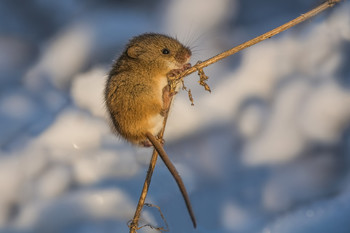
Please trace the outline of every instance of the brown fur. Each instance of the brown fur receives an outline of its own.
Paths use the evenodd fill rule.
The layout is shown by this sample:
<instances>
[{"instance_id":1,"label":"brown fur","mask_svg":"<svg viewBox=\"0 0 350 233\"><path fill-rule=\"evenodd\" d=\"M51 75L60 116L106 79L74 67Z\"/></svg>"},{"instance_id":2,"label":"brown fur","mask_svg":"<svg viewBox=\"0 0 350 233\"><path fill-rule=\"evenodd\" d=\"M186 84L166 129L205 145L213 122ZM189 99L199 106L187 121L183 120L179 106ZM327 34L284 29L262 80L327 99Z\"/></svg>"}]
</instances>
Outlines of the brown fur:
<instances>
[{"instance_id":1,"label":"brown fur","mask_svg":"<svg viewBox=\"0 0 350 233\"><path fill-rule=\"evenodd\" d=\"M175 39L164 35L156 34L143 34L132 39L127 46L125 50L119 58L114 64L108 78L105 91L105 97L107 108L109 112L113 127L117 134L132 143L141 146L148 146L153 145L166 165L176 181L182 194L194 226L196 228L196 222L187 192L181 178L161 145L155 137L161 129L157 126L162 126L162 118L166 115L173 97L174 93L170 93L170 89L167 79L167 75L180 72L189 67L188 61L191 55L191 51ZM163 53L164 48L168 50L168 54Z\"/></svg>"},{"instance_id":2,"label":"brown fur","mask_svg":"<svg viewBox=\"0 0 350 233\"><path fill-rule=\"evenodd\" d=\"M146 140L146 133L153 126L148 123L150 118L164 111L163 95L159 94L162 89L160 81L162 77L166 77L167 73L173 70L167 65L170 63L180 68L185 64L191 55L190 50L175 39L163 35L155 34L143 34L143 35L133 38L126 47L125 51L115 63L109 75L105 91L105 97L108 110L115 129L123 138L135 144L140 144L140 142ZM171 54L161 54L164 48L168 48Z\"/></svg>"}]
</instances>

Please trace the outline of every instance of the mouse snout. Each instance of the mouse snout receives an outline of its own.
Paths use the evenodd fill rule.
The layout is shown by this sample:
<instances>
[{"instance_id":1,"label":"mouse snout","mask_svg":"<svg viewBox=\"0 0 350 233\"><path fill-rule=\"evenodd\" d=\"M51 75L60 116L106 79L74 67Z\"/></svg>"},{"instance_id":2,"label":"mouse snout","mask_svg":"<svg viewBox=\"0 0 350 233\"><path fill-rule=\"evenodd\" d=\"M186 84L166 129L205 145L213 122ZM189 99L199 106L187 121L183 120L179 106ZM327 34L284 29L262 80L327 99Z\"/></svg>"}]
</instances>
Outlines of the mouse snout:
<instances>
[{"instance_id":1,"label":"mouse snout","mask_svg":"<svg viewBox=\"0 0 350 233\"><path fill-rule=\"evenodd\" d=\"M188 47L184 47L180 49L176 55L175 58L178 63L182 63L183 64L188 62L192 54L190 50L190 49L186 48Z\"/></svg>"},{"instance_id":2,"label":"mouse snout","mask_svg":"<svg viewBox=\"0 0 350 233\"><path fill-rule=\"evenodd\" d=\"M189 48L185 47L184 50L184 55L187 60L189 60L192 54L191 50Z\"/></svg>"}]
</instances>

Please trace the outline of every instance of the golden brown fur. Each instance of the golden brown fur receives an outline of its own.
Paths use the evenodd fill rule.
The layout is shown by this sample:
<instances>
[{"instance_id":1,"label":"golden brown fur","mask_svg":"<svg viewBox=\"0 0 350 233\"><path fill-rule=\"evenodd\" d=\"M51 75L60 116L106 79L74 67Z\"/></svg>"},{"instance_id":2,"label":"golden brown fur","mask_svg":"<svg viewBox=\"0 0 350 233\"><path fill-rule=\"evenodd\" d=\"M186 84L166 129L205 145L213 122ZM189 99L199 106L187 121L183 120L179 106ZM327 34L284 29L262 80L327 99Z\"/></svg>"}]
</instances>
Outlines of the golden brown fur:
<instances>
[{"instance_id":1,"label":"golden brown fur","mask_svg":"<svg viewBox=\"0 0 350 233\"><path fill-rule=\"evenodd\" d=\"M127 46L125 50L113 66L112 70L110 71L105 91L105 97L107 108L109 112L113 127L118 134L131 143L142 146L148 146L153 145L166 165L176 181L184 198L188 210L194 226L196 228L196 220L190 202L188 195L182 180L163 148L156 138L162 127L164 115L168 110L173 95L170 91L167 78L167 74L180 72L187 68L191 65L187 63L191 55L191 51L176 40L167 36L156 34L144 34L132 39Z\"/></svg>"},{"instance_id":2,"label":"golden brown fur","mask_svg":"<svg viewBox=\"0 0 350 233\"><path fill-rule=\"evenodd\" d=\"M163 98L163 89L166 84L166 76L169 71L182 68L191 56L191 51L175 39L159 34L144 34L134 38L130 41L125 50L113 66L108 79L105 92L105 97L110 116L116 131L125 139L133 143L142 145L143 141L147 140L145 136L147 132L154 127L150 119L161 113L164 107ZM165 48L169 50L171 54L163 54L162 51ZM159 132L150 132L154 135Z\"/></svg>"}]
</instances>

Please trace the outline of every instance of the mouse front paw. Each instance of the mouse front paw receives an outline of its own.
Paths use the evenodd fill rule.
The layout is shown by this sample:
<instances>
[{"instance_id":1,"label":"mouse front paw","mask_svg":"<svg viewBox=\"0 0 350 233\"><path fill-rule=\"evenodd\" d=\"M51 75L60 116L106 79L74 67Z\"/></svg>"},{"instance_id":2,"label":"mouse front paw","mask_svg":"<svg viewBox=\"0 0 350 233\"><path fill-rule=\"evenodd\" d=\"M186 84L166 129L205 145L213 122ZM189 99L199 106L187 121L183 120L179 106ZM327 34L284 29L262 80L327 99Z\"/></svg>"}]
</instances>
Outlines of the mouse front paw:
<instances>
[{"instance_id":1,"label":"mouse front paw","mask_svg":"<svg viewBox=\"0 0 350 233\"><path fill-rule=\"evenodd\" d=\"M182 70L184 71L192 67L193 66L189 63L187 63L183 66Z\"/></svg>"},{"instance_id":2,"label":"mouse front paw","mask_svg":"<svg viewBox=\"0 0 350 233\"><path fill-rule=\"evenodd\" d=\"M183 69L172 69L174 70L170 70L167 74L167 77L170 78L174 78L176 77L183 72Z\"/></svg>"},{"instance_id":3,"label":"mouse front paw","mask_svg":"<svg viewBox=\"0 0 350 233\"><path fill-rule=\"evenodd\" d=\"M192 67L190 63L187 63L183 65L182 68L170 70L167 75L167 77L173 78L179 75L186 70Z\"/></svg>"}]
</instances>

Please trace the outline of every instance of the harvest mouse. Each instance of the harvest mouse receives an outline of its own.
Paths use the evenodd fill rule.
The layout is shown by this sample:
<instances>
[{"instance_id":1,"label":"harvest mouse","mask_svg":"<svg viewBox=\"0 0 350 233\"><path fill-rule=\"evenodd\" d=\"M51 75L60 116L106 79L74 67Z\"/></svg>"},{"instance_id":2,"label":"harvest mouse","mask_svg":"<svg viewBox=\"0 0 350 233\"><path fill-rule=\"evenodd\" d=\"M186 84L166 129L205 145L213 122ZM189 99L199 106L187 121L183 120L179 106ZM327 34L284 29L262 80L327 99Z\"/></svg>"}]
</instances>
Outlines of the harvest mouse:
<instances>
[{"instance_id":1,"label":"harvest mouse","mask_svg":"<svg viewBox=\"0 0 350 233\"><path fill-rule=\"evenodd\" d=\"M157 136L163 126L163 121L174 94L170 90L167 77L181 72L191 66L188 62L191 56L191 52L189 48L183 45L177 40L168 36L154 33L146 33L133 38L128 43L124 51L114 64L109 74L105 90L105 99L107 107L113 127L116 133L129 142L135 145L147 147L152 146L156 149L161 158L173 176L179 187L184 199L194 227L196 227L196 221L185 186L175 167L170 160Z\"/></svg>"}]
</instances>

